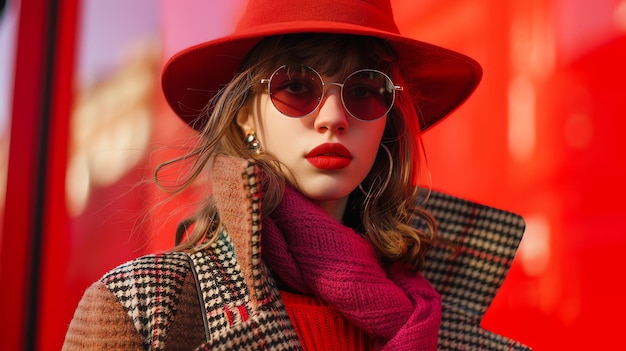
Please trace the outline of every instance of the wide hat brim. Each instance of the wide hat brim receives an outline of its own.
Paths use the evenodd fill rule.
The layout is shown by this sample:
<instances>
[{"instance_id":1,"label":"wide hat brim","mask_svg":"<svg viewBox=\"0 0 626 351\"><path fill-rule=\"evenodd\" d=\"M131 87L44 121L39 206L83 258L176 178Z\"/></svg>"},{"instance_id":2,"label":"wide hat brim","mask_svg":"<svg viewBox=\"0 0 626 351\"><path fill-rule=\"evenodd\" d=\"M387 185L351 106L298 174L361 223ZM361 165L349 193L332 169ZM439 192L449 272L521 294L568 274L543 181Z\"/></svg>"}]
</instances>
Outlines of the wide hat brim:
<instances>
[{"instance_id":1,"label":"wide hat brim","mask_svg":"<svg viewBox=\"0 0 626 351\"><path fill-rule=\"evenodd\" d=\"M179 117L195 129L201 129L204 123L200 114L210 100L222 87L228 83L239 70L243 59L254 46L263 38L278 35L296 33L334 33L359 35L377 37L387 40L396 51L401 60L404 79L412 97L416 96L414 103L419 115L421 131L427 130L447 116L467 99L475 89L482 76L481 66L473 59L460 53L394 33L348 23L317 21L299 21L274 23L238 31L231 35L190 47L173 56L165 65L162 75L162 87L166 100Z\"/></svg>"}]
</instances>

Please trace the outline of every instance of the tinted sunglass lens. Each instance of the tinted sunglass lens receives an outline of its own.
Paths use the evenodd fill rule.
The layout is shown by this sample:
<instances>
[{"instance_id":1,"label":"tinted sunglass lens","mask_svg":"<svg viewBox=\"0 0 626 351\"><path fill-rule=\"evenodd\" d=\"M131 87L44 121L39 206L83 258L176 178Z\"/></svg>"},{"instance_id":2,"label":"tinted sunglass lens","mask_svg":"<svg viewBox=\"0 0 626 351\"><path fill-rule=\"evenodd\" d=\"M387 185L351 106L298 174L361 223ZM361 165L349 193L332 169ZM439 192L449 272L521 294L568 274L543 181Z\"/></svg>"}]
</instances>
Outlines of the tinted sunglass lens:
<instances>
[{"instance_id":1,"label":"tinted sunglass lens","mask_svg":"<svg viewBox=\"0 0 626 351\"><path fill-rule=\"evenodd\" d=\"M302 117L314 111L317 107L321 99L323 92L323 86L320 76L314 71L307 67L297 67L283 66L274 72L270 80L269 89L271 100L277 110L286 115L292 117Z\"/></svg>"},{"instance_id":2,"label":"tinted sunglass lens","mask_svg":"<svg viewBox=\"0 0 626 351\"><path fill-rule=\"evenodd\" d=\"M342 97L346 108L351 115L358 119L365 120L374 120L383 116L388 113L393 103L395 91L394 86L390 79L385 75L380 72L373 70L362 70L354 73L347 78L344 84Z\"/></svg>"}]
</instances>

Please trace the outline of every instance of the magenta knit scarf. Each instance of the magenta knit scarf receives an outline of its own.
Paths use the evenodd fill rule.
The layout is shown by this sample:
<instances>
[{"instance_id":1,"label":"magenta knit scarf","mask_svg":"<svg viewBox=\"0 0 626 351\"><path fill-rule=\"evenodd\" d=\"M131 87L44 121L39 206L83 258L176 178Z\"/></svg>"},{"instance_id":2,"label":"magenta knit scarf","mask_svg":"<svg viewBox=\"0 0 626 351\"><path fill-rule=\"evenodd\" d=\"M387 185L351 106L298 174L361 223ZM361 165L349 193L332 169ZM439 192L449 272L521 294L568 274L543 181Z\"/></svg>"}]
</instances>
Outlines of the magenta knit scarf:
<instances>
[{"instance_id":1,"label":"magenta knit scarf","mask_svg":"<svg viewBox=\"0 0 626 351\"><path fill-rule=\"evenodd\" d=\"M386 269L382 268L373 247L359 234L330 217L324 210L291 188L287 188L283 200L273 213L263 219L262 240L262 255L272 272L285 284L299 293L315 295L337 309L351 322L374 337L383 341L385 350L436 350L439 325L441 318L441 304L439 295L422 276L396 264Z\"/></svg>"}]
</instances>

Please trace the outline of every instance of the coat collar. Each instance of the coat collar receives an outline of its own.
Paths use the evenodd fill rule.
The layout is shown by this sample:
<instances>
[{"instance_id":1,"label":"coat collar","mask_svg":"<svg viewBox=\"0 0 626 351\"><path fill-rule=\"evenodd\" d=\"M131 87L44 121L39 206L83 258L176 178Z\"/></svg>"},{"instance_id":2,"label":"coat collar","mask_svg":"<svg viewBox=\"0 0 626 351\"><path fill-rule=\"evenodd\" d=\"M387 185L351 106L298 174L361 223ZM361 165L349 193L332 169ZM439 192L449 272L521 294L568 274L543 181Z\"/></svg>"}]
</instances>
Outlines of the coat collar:
<instances>
[{"instance_id":1,"label":"coat collar","mask_svg":"<svg viewBox=\"0 0 626 351\"><path fill-rule=\"evenodd\" d=\"M527 346L483 329L480 322L508 273L525 228L524 220L519 215L433 190L429 195L425 206L437 219L440 237L454 244L454 248L438 243L427 253L422 273L442 296L443 313L439 339L439 350L457 349L460 340L465 340L469 348L482 346L488 340L495 350L527 350ZM257 167L249 161L231 157L216 157L212 168L213 192L220 215L232 241L244 279L250 291L250 301L253 306L259 306L268 295L267 284L263 283L264 267L261 260L260 249L261 190L257 185Z\"/></svg>"},{"instance_id":2,"label":"coat collar","mask_svg":"<svg viewBox=\"0 0 626 351\"><path fill-rule=\"evenodd\" d=\"M467 349L477 349L486 345L495 350L528 350L527 346L483 329L480 325L481 320L507 275L524 232L525 224L523 218L516 214L439 192L431 192L426 207L437 219L440 237L454 244L453 249L441 244L436 244L426 255L423 274L441 295L443 311L439 337L439 350L455 350L465 343L471 346Z\"/></svg>"},{"instance_id":3,"label":"coat collar","mask_svg":"<svg viewBox=\"0 0 626 351\"><path fill-rule=\"evenodd\" d=\"M244 159L224 156L217 156L212 165L213 194L221 220L232 241L236 256L240 266L245 282L249 289L250 299L251 304L256 307L263 298L267 295L266 286L261 280L264 269L261 259L260 249L261 209L261 189L257 184L258 169L255 164Z\"/></svg>"}]
</instances>

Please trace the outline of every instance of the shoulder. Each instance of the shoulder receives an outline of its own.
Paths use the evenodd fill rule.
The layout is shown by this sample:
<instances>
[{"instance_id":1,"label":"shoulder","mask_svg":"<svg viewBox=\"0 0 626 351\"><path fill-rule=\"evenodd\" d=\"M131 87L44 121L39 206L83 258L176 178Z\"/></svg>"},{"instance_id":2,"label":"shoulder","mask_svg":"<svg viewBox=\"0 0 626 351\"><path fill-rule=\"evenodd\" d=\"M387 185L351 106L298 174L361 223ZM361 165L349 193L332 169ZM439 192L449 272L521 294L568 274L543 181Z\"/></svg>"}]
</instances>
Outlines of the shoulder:
<instances>
[{"instance_id":1,"label":"shoulder","mask_svg":"<svg viewBox=\"0 0 626 351\"><path fill-rule=\"evenodd\" d=\"M186 273L190 270L190 266L187 254L180 252L168 252L164 253L152 254L140 257L122 264L106 273L100 280L110 289L114 290L116 285L124 285L128 284L137 285L142 285L156 283L155 278L158 278L158 283L163 284L171 281L172 283L184 280ZM161 280L166 278L166 281Z\"/></svg>"},{"instance_id":2,"label":"shoulder","mask_svg":"<svg viewBox=\"0 0 626 351\"><path fill-rule=\"evenodd\" d=\"M427 254L424 265L423 274L442 296L442 320L439 336L439 348L445 350L464 348L469 349L479 349L488 345L490 350L529 350L520 343L482 328L481 321L484 315L504 280L509 270L525 229L524 219L517 214L440 192L432 191L426 206L437 219L440 237L453 244L453 248L440 242L436 244Z\"/></svg>"},{"instance_id":3,"label":"shoulder","mask_svg":"<svg viewBox=\"0 0 626 351\"><path fill-rule=\"evenodd\" d=\"M142 337L144 345L153 345L163 342L168 328L177 310L185 279L192 270L187 254L180 252L168 252L143 256L118 266L104 275L100 281L122 306Z\"/></svg>"},{"instance_id":4,"label":"shoulder","mask_svg":"<svg viewBox=\"0 0 626 351\"><path fill-rule=\"evenodd\" d=\"M180 293L185 278L191 269L187 254L180 252L168 252L143 256L127 262L106 273L100 280L117 298L127 309L132 311L143 306L135 306L139 304L149 304L153 299L170 297L166 300L171 300Z\"/></svg>"},{"instance_id":5,"label":"shoulder","mask_svg":"<svg viewBox=\"0 0 626 351\"><path fill-rule=\"evenodd\" d=\"M112 348L128 350L144 350L141 339L123 307L118 303L115 297L102 282L97 281L86 290L76 310L66 333L62 350L67 351L75 350ZM115 334L114 340L110 337Z\"/></svg>"}]
</instances>

